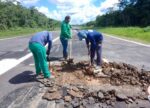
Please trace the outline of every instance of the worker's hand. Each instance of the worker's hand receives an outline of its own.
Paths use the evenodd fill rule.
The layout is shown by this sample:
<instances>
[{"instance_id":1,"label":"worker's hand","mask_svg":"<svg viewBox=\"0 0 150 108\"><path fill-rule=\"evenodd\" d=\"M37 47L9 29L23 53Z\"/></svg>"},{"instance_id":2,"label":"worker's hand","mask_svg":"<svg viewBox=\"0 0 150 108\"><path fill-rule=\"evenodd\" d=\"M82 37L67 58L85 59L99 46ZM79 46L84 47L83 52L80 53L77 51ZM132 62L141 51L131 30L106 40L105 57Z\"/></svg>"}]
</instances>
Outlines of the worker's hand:
<instances>
[{"instance_id":1,"label":"worker's hand","mask_svg":"<svg viewBox=\"0 0 150 108\"><path fill-rule=\"evenodd\" d=\"M50 56L48 54L46 58L48 62L49 60L50 62Z\"/></svg>"}]
</instances>

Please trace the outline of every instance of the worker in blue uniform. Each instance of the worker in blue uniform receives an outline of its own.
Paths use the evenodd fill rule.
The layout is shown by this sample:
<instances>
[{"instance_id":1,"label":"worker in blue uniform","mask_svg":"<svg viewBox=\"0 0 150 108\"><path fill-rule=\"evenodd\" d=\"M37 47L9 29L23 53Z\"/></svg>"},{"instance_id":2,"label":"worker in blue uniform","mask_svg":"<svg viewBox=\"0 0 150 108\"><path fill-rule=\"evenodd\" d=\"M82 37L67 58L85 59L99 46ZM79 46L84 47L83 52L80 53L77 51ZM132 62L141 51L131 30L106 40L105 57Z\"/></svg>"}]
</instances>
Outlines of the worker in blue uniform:
<instances>
[{"instance_id":1,"label":"worker in blue uniform","mask_svg":"<svg viewBox=\"0 0 150 108\"><path fill-rule=\"evenodd\" d=\"M102 61L102 55L101 57L102 51L102 47L103 35L99 32L98 32L95 30L80 30L77 35L78 35L79 39L80 40L84 39L86 40L86 44L88 49L88 54L90 55L91 65L94 65L94 59L95 55L97 55L96 64L97 66L101 67Z\"/></svg>"}]
</instances>

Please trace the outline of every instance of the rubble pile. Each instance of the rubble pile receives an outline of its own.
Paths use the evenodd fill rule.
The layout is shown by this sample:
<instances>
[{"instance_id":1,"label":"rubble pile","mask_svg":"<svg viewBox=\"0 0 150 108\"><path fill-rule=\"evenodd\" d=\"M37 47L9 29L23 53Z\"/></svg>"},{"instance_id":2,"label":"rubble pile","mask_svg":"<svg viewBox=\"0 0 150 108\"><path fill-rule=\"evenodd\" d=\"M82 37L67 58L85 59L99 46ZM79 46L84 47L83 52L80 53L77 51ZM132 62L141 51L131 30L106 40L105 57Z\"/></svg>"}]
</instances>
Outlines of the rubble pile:
<instances>
[{"instance_id":1,"label":"rubble pile","mask_svg":"<svg viewBox=\"0 0 150 108\"><path fill-rule=\"evenodd\" d=\"M43 99L45 99L49 101L55 101L57 105L58 104L62 103L65 108L92 108L93 105L94 107L95 108L114 108L116 103L119 102L123 102L128 105L133 105L134 107L139 104L138 102L142 100L148 101L147 99L147 95L144 94L143 98L139 97L130 96L127 94L121 93L113 89L107 91L101 90L90 92L88 87L86 86L80 85L76 85L56 86L56 85L54 86L49 88L45 94L44 93ZM147 106L146 108L148 108Z\"/></svg>"},{"instance_id":2,"label":"rubble pile","mask_svg":"<svg viewBox=\"0 0 150 108\"><path fill-rule=\"evenodd\" d=\"M102 66L103 70L103 73L109 76L110 76L110 83L113 85L121 85L125 84L136 85L140 86L144 88L143 90L146 90L147 88L150 83L150 72L149 72L142 70L137 70L139 69L129 64L122 63L118 64L114 62L107 64L108 63L104 63Z\"/></svg>"},{"instance_id":3,"label":"rubble pile","mask_svg":"<svg viewBox=\"0 0 150 108\"><path fill-rule=\"evenodd\" d=\"M99 77L99 78L95 77L94 72L94 67L89 65L89 62L85 61L74 63L73 60L69 60L56 65L56 64L52 66L55 71L55 76L56 76L55 80L48 81L44 81L44 78L39 81L46 87L48 87L48 89L44 95L43 98L49 101L55 101L56 105L57 104L63 105L66 108L113 108L117 107L116 104L118 102L122 102L131 107L138 107L142 101L142 106L143 108L143 103L148 102L147 104L145 103L145 108L149 108L150 106L147 96L146 90L148 86L150 83L150 72L147 72L143 70L139 70L135 67L131 65L123 63L118 64L114 62L110 63L103 63L102 66L102 72L109 77L103 78ZM94 87L91 86L91 82L93 82ZM107 85L108 83L108 86L104 86L102 85Z\"/></svg>"}]
</instances>

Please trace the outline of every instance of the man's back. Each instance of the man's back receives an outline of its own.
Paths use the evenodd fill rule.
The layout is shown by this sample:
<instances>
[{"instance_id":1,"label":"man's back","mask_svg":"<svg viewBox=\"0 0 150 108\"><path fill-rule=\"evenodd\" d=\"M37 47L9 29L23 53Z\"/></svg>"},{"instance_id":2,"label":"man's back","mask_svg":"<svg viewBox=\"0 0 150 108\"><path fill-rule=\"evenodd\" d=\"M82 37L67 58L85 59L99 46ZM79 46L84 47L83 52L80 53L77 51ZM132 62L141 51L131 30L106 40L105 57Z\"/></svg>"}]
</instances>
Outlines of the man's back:
<instances>
[{"instance_id":1,"label":"man's back","mask_svg":"<svg viewBox=\"0 0 150 108\"><path fill-rule=\"evenodd\" d=\"M98 43L103 40L103 38L102 34L94 30L92 31L88 31L87 35L87 39L92 43L90 44L94 44L94 46L97 42Z\"/></svg>"},{"instance_id":2,"label":"man's back","mask_svg":"<svg viewBox=\"0 0 150 108\"><path fill-rule=\"evenodd\" d=\"M64 20L61 25L61 32L60 37L70 39L71 37L71 25L70 24L65 22Z\"/></svg>"},{"instance_id":3,"label":"man's back","mask_svg":"<svg viewBox=\"0 0 150 108\"><path fill-rule=\"evenodd\" d=\"M49 40L51 40L51 34L47 31L41 31L43 32L39 32L34 35L30 40L30 42L35 42L39 43L44 46L46 45Z\"/></svg>"}]
</instances>

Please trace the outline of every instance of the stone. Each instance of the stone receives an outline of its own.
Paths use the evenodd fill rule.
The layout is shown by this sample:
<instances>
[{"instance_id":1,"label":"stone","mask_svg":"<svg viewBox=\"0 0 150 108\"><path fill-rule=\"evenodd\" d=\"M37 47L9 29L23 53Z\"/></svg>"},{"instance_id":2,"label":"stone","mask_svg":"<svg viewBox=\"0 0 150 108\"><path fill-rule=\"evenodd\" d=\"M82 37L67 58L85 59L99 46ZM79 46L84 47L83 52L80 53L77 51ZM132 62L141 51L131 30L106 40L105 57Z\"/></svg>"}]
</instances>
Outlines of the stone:
<instances>
[{"instance_id":1,"label":"stone","mask_svg":"<svg viewBox=\"0 0 150 108\"><path fill-rule=\"evenodd\" d=\"M106 94L104 98L107 100L110 100L111 99L111 95L108 94L107 96Z\"/></svg>"},{"instance_id":2,"label":"stone","mask_svg":"<svg viewBox=\"0 0 150 108\"><path fill-rule=\"evenodd\" d=\"M97 92L93 92L92 94L92 98L93 97L97 98L98 96Z\"/></svg>"},{"instance_id":3,"label":"stone","mask_svg":"<svg viewBox=\"0 0 150 108\"><path fill-rule=\"evenodd\" d=\"M76 92L72 90L71 90L68 92L71 96L81 98L83 97L83 93L81 92Z\"/></svg>"},{"instance_id":4,"label":"stone","mask_svg":"<svg viewBox=\"0 0 150 108\"><path fill-rule=\"evenodd\" d=\"M131 103L135 102L130 98L127 100Z\"/></svg>"},{"instance_id":5,"label":"stone","mask_svg":"<svg viewBox=\"0 0 150 108\"><path fill-rule=\"evenodd\" d=\"M118 93L117 96L116 96L119 101L125 101L127 98L127 96L121 93Z\"/></svg>"},{"instance_id":6,"label":"stone","mask_svg":"<svg viewBox=\"0 0 150 108\"><path fill-rule=\"evenodd\" d=\"M62 97L59 91L51 93L45 93L43 97L43 99L52 100L57 100L62 98Z\"/></svg>"},{"instance_id":7,"label":"stone","mask_svg":"<svg viewBox=\"0 0 150 108\"><path fill-rule=\"evenodd\" d=\"M62 88L65 88L70 89L72 87L68 84L64 84ZM61 84L61 86L62 86L62 85Z\"/></svg>"},{"instance_id":8,"label":"stone","mask_svg":"<svg viewBox=\"0 0 150 108\"><path fill-rule=\"evenodd\" d=\"M42 97L43 99L47 99L49 95L50 94L46 92Z\"/></svg>"},{"instance_id":9,"label":"stone","mask_svg":"<svg viewBox=\"0 0 150 108\"><path fill-rule=\"evenodd\" d=\"M89 97L88 100L89 105L90 104L94 104L95 102L94 98L93 97Z\"/></svg>"},{"instance_id":10,"label":"stone","mask_svg":"<svg viewBox=\"0 0 150 108\"><path fill-rule=\"evenodd\" d=\"M51 93L58 91L57 90L57 88L53 87L54 88L49 88L48 92Z\"/></svg>"},{"instance_id":11,"label":"stone","mask_svg":"<svg viewBox=\"0 0 150 108\"><path fill-rule=\"evenodd\" d=\"M134 100L132 101L136 101L136 97L132 96L128 96L128 98Z\"/></svg>"},{"instance_id":12,"label":"stone","mask_svg":"<svg viewBox=\"0 0 150 108\"><path fill-rule=\"evenodd\" d=\"M71 101L72 106L75 107L75 108L80 106L80 102L76 97L75 99Z\"/></svg>"},{"instance_id":13,"label":"stone","mask_svg":"<svg viewBox=\"0 0 150 108\"><path fill-rule=\"evenodd\" d=\"M94 68L90 67L85 67L84 71L83 71L85 75L93 75L94 71Z\"/></svg>"},{"instance_id":14,"label":"stone","mask_svg":"<svg viewBox=\"0 0 150 108\"><path fill-rule=\"evenodd\" d=\"M99 99L103 99L104 97L103 93L101 92L99 92L98 95Z\"/></svg>"},{"instance_id":15,"label":"stone","mask_svg":"<svg viewBox=\"0 0 150 108\"><path fill-rule=\"evenodd\" d=\"M61 90L62 94L62 96L67 96L68 92L68 91L67 87L63 87L61 88L62 92Z\"/></svg>"},{"instance_id":16,"label":"stone","mask_svg":"<svg viewBox=\"0 0 150 108\"><path fill-rule=\"evenodd\" d=\"M73 99L69 96L65 96L64 99L66 102L69 102Z\"/></svg>"},{"instance_id":17,"label":"stone","mask_svg":"<svg viewBox=\"0 0 150 108\"><path fill-rule=\"evenodd\" d=\"M87 99L83 99L81 103L84 105L82 106L86 106L87 103L88 105L88 100Z\"/></svg>"},{"instance_id":18,"label":"stone","mask_svg":"<svg viewBox=\"0 0 150 108\"><path fill-rule=\"evenodd\" d=\"M111 101L109 100L107 100L106 103L107 105L111 105Z\"/></svg>"},{"instance_id":19,"label":"stone","mask_svg":"<svg viewBox=\"0 0 150 108\"><path fill-rule=\"evenodd\" d=\"M40 88L43 88L44 86L41 82L39 85Z\"/></svg>"},{"instance_id":20,"label":"stone","mask_svg":"<svg viewBox=\"0 0 150 108\"><path fill-rule=\"evenodd\" d=\"M72 89L73 91L78 92L79 92L79 89L77 87L73 86Z\"/></svg>"},{"instance_id":21,"label":"stone","mask_svg":"<svg viewBox=\"0 0 150 108\"><path fill-rule=\"evenodd\" d=\"M78 88L81 89L85 89L85 87L81 85L79 85Z\"/></svg>"},{"instance_id":22,"label":"stone","mask_svg":"<svg viewBox=\"0 0 150 108\"><path fill-rule=\"evenodd\" d=\"M116 96L116 90L113 89L113 90L108 91L111 96Z\"/></svg>"},{"instance_id":23,"label":"stone","mask_svg":"<svg viewBox=\"0 0 150 108\"><path fill-rule=\"evenodd\" d=\"M109 61L105 58L103 58L102 61L103 63L107 63L108 65Z\"/></svg>"},{"instance_id":24,"label":"stone","mask_svg":"<svg viewBox=\"0 0 150 108\"><path fill-rule=\"evenodd\" d=\"M81 104L79 107L80 108L84 108Z\"/></svg>"},{"instance_id":25,"label":"stone","mask_svg":"<svg viewBox=\"0 0 150 108\"><path fill-rule=\"evenodd\" d=\"M107 78L111 77L107 75L102 72L100 72L98 73L93 75L97 78Z\"/></svg>"}]
</instances>

